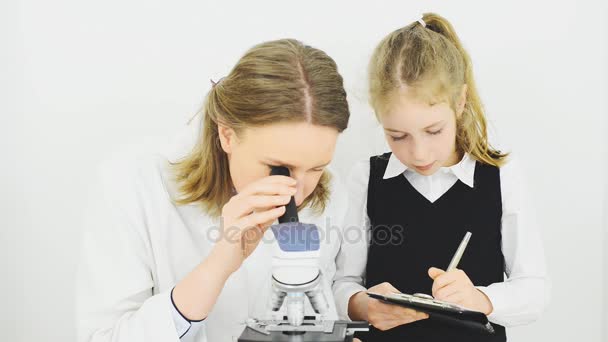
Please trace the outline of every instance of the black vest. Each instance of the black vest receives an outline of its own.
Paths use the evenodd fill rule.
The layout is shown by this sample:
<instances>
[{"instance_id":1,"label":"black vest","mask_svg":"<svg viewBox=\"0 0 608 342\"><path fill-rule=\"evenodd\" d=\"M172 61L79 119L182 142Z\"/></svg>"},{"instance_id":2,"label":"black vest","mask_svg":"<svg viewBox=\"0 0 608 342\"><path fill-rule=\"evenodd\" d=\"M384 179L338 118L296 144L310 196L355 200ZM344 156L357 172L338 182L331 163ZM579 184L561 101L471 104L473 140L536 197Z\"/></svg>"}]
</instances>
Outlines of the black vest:
<instances>
[{"instance_id":1,"label":"black vest","mask_svg":"<svg viewBox=\"0 0 608 342\"><path fill-rule=\"evenodd\" d=\"M501 247L501 227L502 207L499 168L476 162L474 177L474 187L470 188L459 180L441 197L432 203L416 190L403 175L383 180L390 154L386 154L370 158L370 173L368 191L367 210L371 225L371 241L369 246L366 273L366 288L388 281L403 293L421 293L432 294L432 279L427 275L430 267L446 268L466 232L470 231L473 235L457 268L464 270L475 286L484 286L504 281L504 259ZM468 341L506 341L505 328L499 325L493 324L496 333L491 335L448 325L430 318L383 331L372 328L363 340L376 342L387 341Z\"/></svg>"}]
</instances>

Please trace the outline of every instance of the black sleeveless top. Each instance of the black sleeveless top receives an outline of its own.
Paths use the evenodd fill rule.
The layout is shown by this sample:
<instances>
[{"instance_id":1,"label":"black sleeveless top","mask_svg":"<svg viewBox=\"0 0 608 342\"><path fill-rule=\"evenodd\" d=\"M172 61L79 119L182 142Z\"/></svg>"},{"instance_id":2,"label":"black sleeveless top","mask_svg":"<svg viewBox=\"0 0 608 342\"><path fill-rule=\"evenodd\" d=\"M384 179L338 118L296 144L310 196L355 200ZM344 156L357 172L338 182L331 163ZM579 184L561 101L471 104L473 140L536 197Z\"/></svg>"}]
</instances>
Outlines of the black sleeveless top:
<instances>
[{"instance_id":1,"label":"black sleeveless top","mask_svg":"<svg viewBox=\"0 0 608 342\"><path fill-rule=\"evenodd\" d=\"M476 162L473 189L458 180L444 195L432 203L416 190L403 175L383 180L390 154L386 154L370 158L370 173L368 191L367 211L371 225L371 233L366 272L366 288L388 281L403 293L421 293L432 294L432 279L427 275L430 267L446 268L466 232L470 231L473 235L457 268L464 270L475 286L487 286L493 283L504 281L504 259L501 247L501 228L502 206L499 168ZM504 327L494 324L495 334L491 335L452 326L436 321L432 318L403 325L383 332L371 327L370 332L361 337L366 341L380 342L385 341L507 341Z\"/></svg>"}]
</instances>

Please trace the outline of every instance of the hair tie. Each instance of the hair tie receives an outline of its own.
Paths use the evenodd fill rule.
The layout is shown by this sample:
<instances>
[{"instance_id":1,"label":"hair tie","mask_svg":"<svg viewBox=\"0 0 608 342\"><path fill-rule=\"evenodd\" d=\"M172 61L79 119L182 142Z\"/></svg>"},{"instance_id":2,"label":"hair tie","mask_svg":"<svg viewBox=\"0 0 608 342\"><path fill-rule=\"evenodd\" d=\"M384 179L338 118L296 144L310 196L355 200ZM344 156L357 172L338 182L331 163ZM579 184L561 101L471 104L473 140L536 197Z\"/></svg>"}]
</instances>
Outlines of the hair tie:
<instances>
[{"instance_id":1,"label":"hair tie","mask_svg":"<svg viewBox=\"0 0 608 342\"><path fill-rule=\"evenodd\" d=\"M221 77L216 83L213 79L210 79L211 85L212 83L212 87L215 87L223 81L225 77Z\"/></svg>"},{"instance_id":2,"label":"hair tie","mask_svg":"<svg viewBox=\"0 0 608 342\"><path fill-rule=\"evenodd\" d=\"M422 25L424 27L426 27L426 24L424 20L423 21L423 16L421 15L416 21Z\"/></svg>"}]
</instances>

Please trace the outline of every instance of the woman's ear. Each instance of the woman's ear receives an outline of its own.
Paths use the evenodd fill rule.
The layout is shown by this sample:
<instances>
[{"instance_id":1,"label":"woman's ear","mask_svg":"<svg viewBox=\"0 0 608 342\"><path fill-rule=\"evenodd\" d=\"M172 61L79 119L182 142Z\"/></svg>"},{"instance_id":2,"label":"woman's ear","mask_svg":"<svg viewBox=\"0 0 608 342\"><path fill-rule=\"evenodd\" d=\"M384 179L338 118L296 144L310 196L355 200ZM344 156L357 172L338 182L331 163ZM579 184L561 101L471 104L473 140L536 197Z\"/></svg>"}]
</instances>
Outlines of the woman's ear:
<instances>
[{"instance_id":1,"label":"woman's ear","mask_svg":"<svg viewBox=\"0 0 608 342\"><path fill-rule=\"evenodd\" d=\"M467 92L468 88L466 83L462 87L461 92L459 98L457 109L457 117L460 118L464 110L466 104Z\"/></svg>"},{"instance_id":2,"label":"woman's ear","mask_svg":"<svg viewBox=\"0 0 608 342\"><path fill-rule=\"evenodd\" d=\"M218 133L220 141L221 146L224 152L228 154L232 153L232 150L237 138L235 132L232 128L225 126L221 124L218 124Z\"/></svg>"}]
</instances>

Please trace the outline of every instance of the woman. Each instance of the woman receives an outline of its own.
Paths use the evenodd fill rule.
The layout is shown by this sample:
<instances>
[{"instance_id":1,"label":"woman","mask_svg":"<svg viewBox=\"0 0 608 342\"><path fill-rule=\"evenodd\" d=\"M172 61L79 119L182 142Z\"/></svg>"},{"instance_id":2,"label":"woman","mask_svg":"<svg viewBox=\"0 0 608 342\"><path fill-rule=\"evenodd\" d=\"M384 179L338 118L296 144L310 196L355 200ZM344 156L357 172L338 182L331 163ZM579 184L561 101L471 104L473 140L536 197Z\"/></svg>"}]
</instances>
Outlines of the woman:
<instances>
[{"instance_id":1,"label":"woman","mask_svg":"<svg viewBox=\"0 0 608 342\"><path fill-rule=\"evenodd\" d=\"M333 261L338 249L339 239L329 226L340 226L345 210L345 200L326 168L332 159L338 135L347 127L349 112L342 79L333 60L323 52L294 40L280 40L263 43L250 49L227 76L214 85L207 96L198 139L187 155L177 158L169 153L133 156L109 163L102 168L100 188L87 216L82 257L79 274L77 306L79 341L206 341L230 341L239 336L248 317L260 317L266 313L269 296L270 265L273 234L266 229L282 214L291 196L295 197L302 221L317 224L323 237L319 266L324 276L324 291L329 303L333 303L330 285L335 269ZM269 176L271 166L288 166L292 177Z\"/></svg>"}]
</instances>

